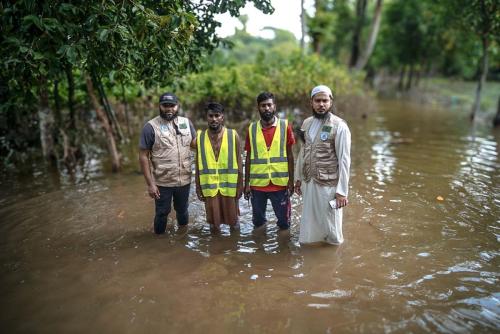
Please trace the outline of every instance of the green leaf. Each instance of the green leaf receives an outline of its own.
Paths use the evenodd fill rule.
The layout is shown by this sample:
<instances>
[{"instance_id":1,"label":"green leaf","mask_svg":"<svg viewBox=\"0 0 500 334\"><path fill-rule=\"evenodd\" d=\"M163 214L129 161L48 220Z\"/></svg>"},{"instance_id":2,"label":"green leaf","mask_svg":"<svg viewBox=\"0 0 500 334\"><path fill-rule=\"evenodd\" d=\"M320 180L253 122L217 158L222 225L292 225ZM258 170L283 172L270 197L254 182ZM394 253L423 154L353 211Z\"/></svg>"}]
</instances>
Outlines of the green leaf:
<instances>
[{"instance_id":1,"label":"green leaf","mask_svg":"<svg viewBox=\"0 0 500 334\"><path fill-rule=\"evenodd\" d=\"M32 25L34 24L35 25L41 30L42 30L42 25L41 21L39 17L34 15L28 15L23 18L23 24L27 26L25 27L28 28Z\"/></svg>"},{"instance_id":2,"label":"green leaf","mask_svg":"<svg viewBox=\"0 0 500 334\"><path fill-rule=\"evenodd\" d=\"M109 30L107 29L103 29L99 32L99 37L97 38L101 41L106 41L107 37L109 33Z\"/></svg>"},{"instance_id":3,"label":"green leaf","mask_svg":"<svg viewBox=\"0 0 500 334\"><path fill-rule=\"evenodd\" d=\"M40 60L45 58L43 54L39 52L34 52L33 57L36 60Z\"/></svg>"}]
</instances>

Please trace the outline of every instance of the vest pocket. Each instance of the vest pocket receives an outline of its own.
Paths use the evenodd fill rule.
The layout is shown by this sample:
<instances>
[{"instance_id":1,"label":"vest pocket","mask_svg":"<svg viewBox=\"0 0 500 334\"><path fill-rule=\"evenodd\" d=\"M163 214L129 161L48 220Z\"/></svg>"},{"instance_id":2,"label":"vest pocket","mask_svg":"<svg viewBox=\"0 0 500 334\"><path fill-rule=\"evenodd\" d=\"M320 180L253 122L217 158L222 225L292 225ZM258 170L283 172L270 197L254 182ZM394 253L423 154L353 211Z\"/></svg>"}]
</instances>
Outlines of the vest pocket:
<instances>
[{"instance_id":1,"label":"vest pocket","mask_svg":"<svg viewBox=\"0 0 500 334\"><path fill-rule=\"evenodd\" d=\"M327 159L329 160L334 153L332 146L330 143L319 143L316 147L316 156L318 160L323 160Z\"/></svg>"},{"instance_id":2,"label":"vest pocket","mask_svg":"<svg viewBox=\"0 0 500 334\"><path fill-rule=\"evenodd\" d=\"M189 135L184 135L184 133L181 137L181 144L184 146L189 146L191 142L191 136Z\"/></svg>"},{"instance_id":3,"label":"vest pocket","mask_svg":"<svg viewBox=\"0 0 500 334\"><path fill-rule=\"evenodd\" d=\"M330 168L324 167L319 167L317 168L318 178L319 180L330 181L337 179L337 170L333 168L329 167Z\"/></svg>"},{"instance_id":4,"label":"vest pocket","mask_svg":"<svg viewBox=\"0 0 500 334\"><path fill-rule=\"evenodd\" d=\"M175 163L167 163L163 162L163 163L157 166L154 171L154 176L156 181L159 181L163 183L169 183L175 181L175 176L174 172L176 171L177 167Z\"/></svg>"},{"instance_id":5,"label":"vest pocket","mask_svg":"<svg viewBox=\"0 0 500 334\"><path fill-rule=\"evenodd\" d=\"M180 173L181 174L181 178L190 178L192 174L192 168L191 159L187 159L182 161L182 167Z\"/></svg>"}]
</instances>

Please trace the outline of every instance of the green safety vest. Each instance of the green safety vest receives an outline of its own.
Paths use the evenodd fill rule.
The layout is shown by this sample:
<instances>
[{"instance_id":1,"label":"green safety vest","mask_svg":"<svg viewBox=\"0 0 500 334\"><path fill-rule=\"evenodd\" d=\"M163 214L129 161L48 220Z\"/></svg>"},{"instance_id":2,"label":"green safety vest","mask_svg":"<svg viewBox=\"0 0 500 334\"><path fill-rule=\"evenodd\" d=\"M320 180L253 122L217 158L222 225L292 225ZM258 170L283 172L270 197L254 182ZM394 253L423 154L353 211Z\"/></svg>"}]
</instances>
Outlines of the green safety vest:
<instances>
[{"instance_id":1,"label":"green safety vest","mask_svg":"<svg viewBox=\"0 0 500 334\"><path fill-rule=\"evenodd\" d=\"M268 150L262 131L260 121L251 123L249 129L249 137L251 149L250 164L250 185L255 186L267 186L271 181L274 185L283 186L287 186L289 178L288 169L287 149L286 151L288 121L279 119L278 121L270 148Z\"/></svg>"},{"instance_id":2,"label":"green safety vest","mask_svg":"<svg viewBox=\"0 0 500 334\"><path fill-rule=\"evenodd\" d=\"M206 130L198 130L197 135L198 154L197 156L201 189L204 197L214 197L219 193L224 196L235 197L236 193L238 177L238 165L236 145L236 134L234 130L230 129L224 129L218 160L216 160L214 151Z\"/></svg>"}]
</instances>

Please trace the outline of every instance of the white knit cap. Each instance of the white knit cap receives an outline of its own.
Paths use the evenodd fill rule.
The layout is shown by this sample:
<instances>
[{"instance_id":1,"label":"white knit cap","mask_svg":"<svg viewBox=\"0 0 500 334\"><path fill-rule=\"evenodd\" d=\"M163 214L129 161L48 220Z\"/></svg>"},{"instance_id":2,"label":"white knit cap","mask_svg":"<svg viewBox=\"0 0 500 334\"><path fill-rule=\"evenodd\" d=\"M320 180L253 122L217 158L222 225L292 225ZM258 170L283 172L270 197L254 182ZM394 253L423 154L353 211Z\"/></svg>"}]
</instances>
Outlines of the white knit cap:
<instances>
[{"instance_id":1,"label":"white knit cap","mask_svg":"<svg viewBox=\"0 0 500 334\"><path fill-rule=\"evenodd\" d=\"M311 98L315 95L319 93L324 93L328 94L333 100L333 95L331 90L328 86L324 85L319 85L315 87L314 87L311 92Z\"/></svg>"}]
</instances>

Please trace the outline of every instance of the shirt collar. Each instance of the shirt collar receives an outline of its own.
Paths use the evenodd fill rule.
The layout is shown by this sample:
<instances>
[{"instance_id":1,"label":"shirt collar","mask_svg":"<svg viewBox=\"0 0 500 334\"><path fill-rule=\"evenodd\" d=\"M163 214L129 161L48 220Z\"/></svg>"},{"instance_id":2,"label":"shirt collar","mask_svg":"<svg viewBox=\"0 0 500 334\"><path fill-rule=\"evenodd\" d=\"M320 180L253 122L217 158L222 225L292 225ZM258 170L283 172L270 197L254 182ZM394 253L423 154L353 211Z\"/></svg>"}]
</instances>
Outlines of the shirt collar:
<instances>
[{"instance_id":1,"label":"shirt collar","mask_svg":"<svg viewBox=\"0 0 500 334\"><path fill-rule=\"evenodd\" d=\"M272 127L276 127L278 122L278 117L274 116L274 118L273 123L269 126ZM261 125L262 127L262 122Z\"/></svg>"}]
</instances>

